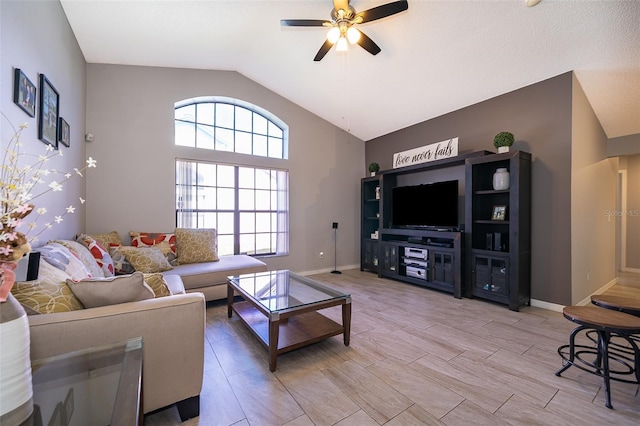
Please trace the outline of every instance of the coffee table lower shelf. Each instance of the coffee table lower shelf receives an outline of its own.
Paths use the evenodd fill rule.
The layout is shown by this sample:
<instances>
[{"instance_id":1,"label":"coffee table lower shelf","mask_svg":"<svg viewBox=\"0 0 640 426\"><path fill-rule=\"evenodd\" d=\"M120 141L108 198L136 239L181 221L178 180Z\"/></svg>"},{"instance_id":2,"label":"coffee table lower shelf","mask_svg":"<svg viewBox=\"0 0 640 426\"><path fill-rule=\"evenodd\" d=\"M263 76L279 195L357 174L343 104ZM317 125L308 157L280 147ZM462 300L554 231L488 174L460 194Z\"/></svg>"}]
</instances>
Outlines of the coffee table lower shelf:
<instances>
[{"instance_id":1,"label":"coffee table lower shelf","mask_svg":"<svg viewBox=\"0 0 640 426\"><path fill-rule=\"evenodd\" d=\"M274 326L277 325L278 329L274 337L277 341L277 349L270 345L269 330L269 319L247 301L233 303L232 308L253 333L270 352L270 370L275 372L275 358L279 355L326 339L330 337L345 333L344 327L334 321L315 311L308 312L274 321ZM348 337L345 336L345 344L348 345Z\"/></svg>"}]
</instances>

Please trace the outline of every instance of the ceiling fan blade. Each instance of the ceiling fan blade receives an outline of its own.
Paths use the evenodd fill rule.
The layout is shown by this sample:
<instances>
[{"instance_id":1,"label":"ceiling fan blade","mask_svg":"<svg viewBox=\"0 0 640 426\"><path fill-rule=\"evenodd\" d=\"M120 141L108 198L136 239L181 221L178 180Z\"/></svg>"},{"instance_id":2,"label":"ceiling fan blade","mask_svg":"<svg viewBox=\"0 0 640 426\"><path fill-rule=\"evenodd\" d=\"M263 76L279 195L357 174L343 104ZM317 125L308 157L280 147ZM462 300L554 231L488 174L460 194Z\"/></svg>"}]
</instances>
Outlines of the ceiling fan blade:
<instances>
[{"instance_id":1,"label":"ceiling fan blade","mask_svg":"<svg viewBox=\"0 0 640 426\"><path fill-rule=\"evenodd\" d=\"M334 45L329 40L325 40L324 44L321 47L314 58L314 61L318 61L322 60L322 59L331 48Z\"/></svg>"},{"instance_id":2,"label":"ceiling fan blade","mask_svg":"<svg viewBox=\"0 0 640 426\"><path fill-rule=\"evenodd\" d=\"M366 10L362 12L358 13L354 19L358 23L364 23L373 21L379 19L404 11L408 9L408 3L406 0L402 0L386 4Z\"/></svg>"},{"instance_id":3,"label":"ceiling fan blade","mask_svg":"<svg viewBox=\"0 0 640 426\"><path fill-rule=\"evenodd\" d=\"M315 27L320 26L331 25L331 22L326 20L301 19L282 19L280 22L282 26L305 27Z\"/></svg>"},{"instance_id":4,"label":"ceiling fan blade","mask_svg":"<svg viewBox=\"0 0 640 426\"><path fill-rule=\"evenodd\" d=\"M378 54L381 50L380 48L374 41L361 31L360 32L360 37L357 42L357 44L358 44L366 50L373 55L374 55Z\"/></svg>"}]
</instances>

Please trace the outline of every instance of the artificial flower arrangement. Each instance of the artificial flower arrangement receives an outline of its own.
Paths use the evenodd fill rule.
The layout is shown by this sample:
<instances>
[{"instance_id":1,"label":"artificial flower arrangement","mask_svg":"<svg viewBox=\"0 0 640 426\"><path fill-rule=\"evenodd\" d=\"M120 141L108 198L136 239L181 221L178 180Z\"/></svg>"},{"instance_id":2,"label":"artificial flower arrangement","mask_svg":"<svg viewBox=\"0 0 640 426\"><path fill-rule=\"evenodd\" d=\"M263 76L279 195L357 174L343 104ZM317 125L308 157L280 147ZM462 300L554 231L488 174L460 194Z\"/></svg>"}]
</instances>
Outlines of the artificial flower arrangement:
<instances>
[{"instance_id":1,"label":"artificial flower arrangement","mask_svg":"<svg viewBox=\"0 0 640 426\"><path fill-rule=\"evenodd\" d=\"M65 183L75 176L83 177L83 172L88 168L96 167L96 161L90 157L86 160L86 164L82 169L74 168L72 173L46 168L46 163L55 156L62 156L62 151L58 151L51 145L46 145L46 150L43 155L28 154L21 151L22 145L20 137L27 124L25 123L14 129L14 133L7 147L3 153L2 166L0 172L0 303L5 300L15 280L14 270L19 260L31 250L30 243L34 242L42 232L62 222L64 215L75 213L75 208L72 204L61 214L55 216L53 220L39 227L37 223L47 212L46 206L35 207L34 200L47 193L62 191ZM36 217L30 223L25 221L26 216L35 212ZM19 231L22 226L26 226L26 234ZM26 238L31 231L36 232L32 237ZM80 203L84 204L85 200L79 197Z\"/></svg>"}]
</instances>

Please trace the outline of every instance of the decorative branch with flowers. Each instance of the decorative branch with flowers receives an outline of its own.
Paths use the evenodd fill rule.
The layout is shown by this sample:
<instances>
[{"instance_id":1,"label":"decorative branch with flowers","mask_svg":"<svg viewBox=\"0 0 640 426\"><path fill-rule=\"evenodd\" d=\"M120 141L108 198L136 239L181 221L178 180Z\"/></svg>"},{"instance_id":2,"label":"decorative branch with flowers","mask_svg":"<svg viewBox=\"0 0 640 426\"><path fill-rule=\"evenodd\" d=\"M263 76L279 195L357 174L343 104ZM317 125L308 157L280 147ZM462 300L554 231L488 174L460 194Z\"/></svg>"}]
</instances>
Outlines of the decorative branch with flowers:
<instances>
[{"instance_id":1,"label":"decorative branch with flowers","mask_svg":"<svg viewBox=\"0 0 640 426\"><path fill-rule=\"evenodd\" d=\"M72 205L68 206L62 214L54 216L53 220L38 226L37 222L48 212L45 206L35 206L34 201L46 193L62 191L65 183L75 176L83 177L83 173L86 169L96 167L96 160L90 157L86 161L86 165L82 168L74 168L73 172L63 172L45 167L51 158L63 155L61 151L56 151L51 145L47 145L44 153L40 155L26 153L22 151L21 135L27 124L22 124L17 129L10 123L14 133L3 155L2 167L0 171L0 224L2 228L0 232L0 261L16 261L13 253L16 239L27 236L31 231L36 234L28 238L28 242L34 242L42 232L62 222L65 215L74 213L76 208ZM23 219L35 210L36 216L33 221L26 223ZM25 234L21 234L17 229L24 225L28 228ZM80 203L84 204L85 200L79 197ZM2 114L5 119L9 120Z\"/></svg>"}]
</instances>

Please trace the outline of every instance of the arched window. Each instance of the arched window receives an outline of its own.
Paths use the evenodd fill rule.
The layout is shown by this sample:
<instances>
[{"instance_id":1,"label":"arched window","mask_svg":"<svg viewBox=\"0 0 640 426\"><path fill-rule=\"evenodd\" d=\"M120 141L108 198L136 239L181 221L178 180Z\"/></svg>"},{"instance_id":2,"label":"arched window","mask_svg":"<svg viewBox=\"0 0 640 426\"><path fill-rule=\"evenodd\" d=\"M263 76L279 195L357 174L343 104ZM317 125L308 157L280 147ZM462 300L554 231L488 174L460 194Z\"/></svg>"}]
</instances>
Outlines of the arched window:
<instances>
[{"instance_id":1,"label":"arched window","mask_svg":"<svg viewBox=\"0 0 640 426\"><path fill-rule=\"evenodd\" d=\"M288 254L288 170L242 164L242 156L238 156L238 164L221 163L188 159L176 159L176 226L187 228L216 228L218 237L218 254L283 255ZM175 106L175 141L177 145L283 159L287 159L287 126L273 115L262 109L237 100L227 98L182 101Z\"/></svg>"},{"instance_id":2,"label":"arched window","mask_svg":"<svg viewBox=\"0 0 640 426\"><path fill-rule=\"evenodd\" d=\"M283 159L288 159L288 126L268 111L237 99L217 97L191 99L177 103L175 107L175 144L177 145Z\"/></svg>"}]
</instances>

